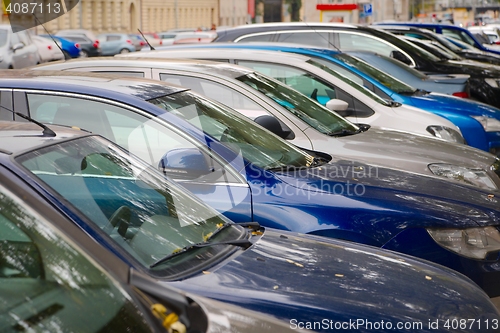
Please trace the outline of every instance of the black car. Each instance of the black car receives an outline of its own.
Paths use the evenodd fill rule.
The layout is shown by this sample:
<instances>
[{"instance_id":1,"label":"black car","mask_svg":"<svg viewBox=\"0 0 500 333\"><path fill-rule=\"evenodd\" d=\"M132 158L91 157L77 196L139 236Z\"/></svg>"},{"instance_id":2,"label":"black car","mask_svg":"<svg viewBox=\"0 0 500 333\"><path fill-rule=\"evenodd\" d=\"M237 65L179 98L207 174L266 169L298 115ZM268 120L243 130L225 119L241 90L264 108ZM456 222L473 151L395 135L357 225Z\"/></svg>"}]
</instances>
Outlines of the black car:
<instances>
[{"instance_id":1,"label":"black car","mask_svg":"<svg viewBox=\"0 0 500 333\"><path fill-rule=\"evenodd\" d=\"M401 35L416 38L418 39L432 41L440 44L463 58L496 65L500 65L500 55L489 52L482 51L474 48L463 48L451 42L444 36L429 30L415 27L403 26L389 26L381 25L376 27L379 28L397 35Z\"/></svg>"},{"instance_id":2,"label":"black car","mask_svg":"<svg viewBox=\"0 0 500 333\"><path fill-rule=\"evenodd\" d=\"M370 51L385 55L390 56L428 74L470 74L471 97L485 103L500 107L500 67L470 60L444 60L409 42L402 40L397 36L381 29L372 27L348 24L322 23L312 23L295 22L293 23L267 23L241 26L218 32L218 36L215 42L252 42L256 41L263 42L277 42L296 43L305 45L349 51Z\"/></svg>"}]
</instances>

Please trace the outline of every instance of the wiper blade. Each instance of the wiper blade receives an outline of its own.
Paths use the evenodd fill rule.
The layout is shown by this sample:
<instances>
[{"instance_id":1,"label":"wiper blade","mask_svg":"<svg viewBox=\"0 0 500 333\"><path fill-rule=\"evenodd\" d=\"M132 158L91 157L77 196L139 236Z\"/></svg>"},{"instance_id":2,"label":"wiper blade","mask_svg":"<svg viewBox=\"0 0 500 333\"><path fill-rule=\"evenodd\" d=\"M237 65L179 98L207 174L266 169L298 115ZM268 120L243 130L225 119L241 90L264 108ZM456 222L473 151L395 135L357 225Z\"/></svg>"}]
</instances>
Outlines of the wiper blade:
<instances>
[{"instance_id":1,"label":"wiper blade","mask_svg":"<svg viewBox=\"0 0 500 333\"><path fill-rule=\"evenodd\" d=\"M245 239L239 239L227 241L210 243L207 242L194 244L189 245L160 259L149 266L149 268L153 268L163 263L168 260L177 256L191 251L195 249L214 246L221 245L230 245L239 246L245 249L249 248L253 243L249 239L243 238Z\"/></svg>"},{"instance_id":2,"label":"wiper blade","mask_svg":"<svg viewBox=\"0 0 500 333\"><path fill-rule=\"evenodd\" d=\"M357 134L361 132L361 130L359 129L355 131L351 130L343 129L342 130L335 132L331 132L327 134L330 136L340 137L345 136Z\"/></svg>"}]
</instances>

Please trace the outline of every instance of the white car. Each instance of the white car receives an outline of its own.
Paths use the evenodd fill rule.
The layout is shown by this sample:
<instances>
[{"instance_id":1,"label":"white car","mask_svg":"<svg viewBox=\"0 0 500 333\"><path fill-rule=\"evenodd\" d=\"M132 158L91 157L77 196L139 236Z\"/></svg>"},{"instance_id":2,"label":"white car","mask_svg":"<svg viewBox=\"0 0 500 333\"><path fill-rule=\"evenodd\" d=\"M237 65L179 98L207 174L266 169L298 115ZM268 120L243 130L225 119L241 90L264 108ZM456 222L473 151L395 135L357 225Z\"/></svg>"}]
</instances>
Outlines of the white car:
<instances>
[{"instance_id":1,"label":"white car","mask_svg":"<svg viewBox=\"0 0 500 333\"><path fill-rule=\"evenodd\" d=\"M224 61L236 63L242 66L247 67L279 80L286 84L293 82L292 86L307 96L314 98L329 108L355 123L361 123L368 124L376 128L407 132L415 134L433 137L448 137L451 141L464 143L463 138L459 128L447 119L421 109L410 106L384 100L370 90L340 74L326 68L309 57L302 55L273 51L230 49L182 49L161 50L152 52L141 52L140 57L163 58L183 58ZM327 103L328 99L332 100Z\"/></svg>"},{"instance_id":2,"label":"white car","mask_svg":"<svg viewBox=\"0 0 500 333\"><path fill-rule=\"evenodd\" d=\"M31 38L35 45L37 46L39 55L40 55L41 62L47 62L59 60L64 60L65 58L63 53L60 48L60 42L57 41L55 42L53 40L38 36L32 34ZM55 44L59 42L59 46Z\"/></svg>"}]
</instances>

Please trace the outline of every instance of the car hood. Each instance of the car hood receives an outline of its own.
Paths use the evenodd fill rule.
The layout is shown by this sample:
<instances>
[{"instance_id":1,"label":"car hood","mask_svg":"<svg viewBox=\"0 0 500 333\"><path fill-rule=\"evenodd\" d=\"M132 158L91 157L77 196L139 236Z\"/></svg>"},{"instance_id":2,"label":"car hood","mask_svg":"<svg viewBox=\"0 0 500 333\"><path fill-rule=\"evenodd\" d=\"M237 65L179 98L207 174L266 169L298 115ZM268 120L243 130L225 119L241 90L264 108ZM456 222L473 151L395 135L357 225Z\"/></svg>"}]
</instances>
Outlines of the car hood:
<instances>
[{"instance_id":1,"label":"car hood","mask_svg":"<svg viewBox=\"0 0 500 333\"><path fill-rule=\"evenodd\" d=\"M439 93L431 93L424 96L418 97L419 100L426 101L432 101L440 104L436 107L439 109L447 109L451 111L456 111L457 113L475 116L488 116L494 118L500 119L500 109L490 105L477 101L469 99L457 97Z\"/></svg>"},{"instance_id":2,"label":"car hood","mask_svg":"<svg viewBox=\"0 0 500 333\"><path fill-rule=\"evenodd\" d=\"M406 215L415 217L406 219L400 217L401 223L390 221L386 227L377 224L377 228L383 228L387 234L397 234L401 228L438 226L460 228L500 224L499 213L499 207L500 201L492 193L485 190L440 178L420 175L387 168L383 168L349 161L336 161L312 168L303 168L275 173L276 177L282 181L296 188L297 194L306 191L314 192L307 195L318 205L323 205L333 204L334 200L340 201L342 196L356 200L359 208L363 207L374 210L384 210L386 216ZM348 209L349 204L344 201L344 209ZM418 218L425 213L426 219ZM384 224L382 216L379 222Z\"/></svg>"},{"instance_id":3,"label":"car hood","mask_svg":"<svg viewBox=\"0 0 500 333\"><path fill-rule=\"evenodd\" d=\"M273 230L268 229L252 247L235 257L190 278L172 283L178 287L191 292L271 314L287 321L313 322L325 319L336 322L354 320L361 318L371 321L417 321L426 323L430 320L454 318L499 318L499 314L486 295L466 278L458 273L430 263L379 249L342 241ZM370 331L358 326L358 332ZM332 331L324 327L320 331Z\"/></svg>"},{"instance_id":4,"label":"car hood","mask_svg":"<svg viewBox=\"0 0 500 333\"><path fill-rule=\"evenodd\" d=\"M338 159L348 159L369 164L412 172L425 175L433 175L427 165L434 163L444 163L473 168L489 169L496 159L493 155L466 145L450 143L443 140L426 137L408 133L384 130L384 131L373 128L359 134L336 138L323 135L319 138L314 129L309 128L304 131L311 134L314 150L326 152Z\"/></svg>"}]
</instances>

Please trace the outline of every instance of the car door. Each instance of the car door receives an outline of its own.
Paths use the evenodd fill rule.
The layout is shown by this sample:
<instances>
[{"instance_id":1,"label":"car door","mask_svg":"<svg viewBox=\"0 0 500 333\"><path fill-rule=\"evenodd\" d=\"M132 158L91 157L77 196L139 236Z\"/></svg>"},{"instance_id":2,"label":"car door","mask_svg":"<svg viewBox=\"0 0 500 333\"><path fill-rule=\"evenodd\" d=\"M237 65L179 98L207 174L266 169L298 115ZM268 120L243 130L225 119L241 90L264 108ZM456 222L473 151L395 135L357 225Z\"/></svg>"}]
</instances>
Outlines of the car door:
<instances>
[{"instance_id":1,"label":"car door","mask_svg":"<svg viewBox=\"0 0 500 333\"><path fill-rule=\"evenodd\" d=\"M208 204L234 221L252 221L251 192L245 178L230 165L231 161L225 161L208 148L206 142L199 142L154 116L147 116L142 112L123 105L104 100L91 100L84 97L66 96L62 94L40 93L33 93L27 92L26 97L30 116L40 122L75 126L102 135L138 156L156 168L160 168L160 163L169 152L195 153L202 156L210 172L199 175L177 173L173 178ZM196 110L191 110L183 107L181 112L196 112Z\"/></svg>"}]
</instances>

